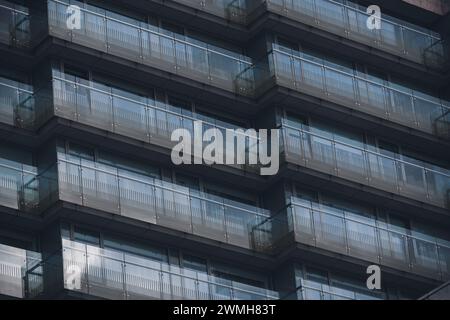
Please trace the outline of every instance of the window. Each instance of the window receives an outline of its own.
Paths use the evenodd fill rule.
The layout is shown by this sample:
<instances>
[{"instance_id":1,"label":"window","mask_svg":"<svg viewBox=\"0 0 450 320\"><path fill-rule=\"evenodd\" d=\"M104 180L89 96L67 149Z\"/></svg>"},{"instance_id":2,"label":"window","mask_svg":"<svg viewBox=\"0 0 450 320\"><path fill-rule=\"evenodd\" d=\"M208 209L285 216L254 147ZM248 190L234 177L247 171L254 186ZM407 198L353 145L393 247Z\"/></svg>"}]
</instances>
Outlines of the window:
<instances>
[{"instance_id":1,"label":"window","mask_svg":"<svg viewBox=\"0 0 450 320\"><path fill-rule=\"evenodd\" d=\"M283 38L278 38L277 41L278 47L276 47L280 50L289 54L294 54L299 51L299 47L297 43L292 42Z\"/></svg>"},{"instance_id":2,"label":"window","mask_svg":"<svg viewBox=\"0 0 450 320\"><path fill-rule=\"evenodd\" d=\"M72 66L73 65L64 64L64 70L65 78L68 80L75 81L73 82L78 82L78 79L85 79L85 80L89 79L89 72L85 70Z\"/></svg>"},{"instance_id":3,"label":"window","mask_svg":"<svg viewBox=\"0 0 450 320\"><path fill-rule=\"evenodd\" d=\"M94 153L94 149L77 144L78 143L69 142L68 145L68 154L76 157L79 158L87 160L94 161L95 158Z\"/></svg>"},{"instance_id":4,"label":"window","mask_svg":"<svg viewBox=\"0 0 450 320\"><path fill-rule=\"evenodd\" d=\"M136 242L132 242L128 240L120 239L109 235L105 235L103 242L104 248L114 249L123 252L132 254L137 255L148 258L155 261L167 263L169 258L165 249L149 245L144 245Z\"/></svg>"},{"instance_id":5,"label":"window","mask_svg":"<svg viewBox=\"0 0 450 320\"><path fill-rule=\"evenodd\" d=\"M182 262L183 267L192 270L200 272L207 273L207 264L206 260L192 255L187 254L183 254L183 264Z\"/></svg>"},{"instance_id":6,"label":"window","mask_svg":"<svg viewBox=\"0 0 450 320\"><path fill-rule=\"evenodd\" d=\"M77 227L75 227L73 233L73 240L76 241L82 242L82 243L94 245L99 247L100 245L100 234L97 232L92 231L84 229Z\"/></svg>"},{"instance_id":7,"label":"window","mask_svg":"<svg viewBox=\"0 0 450 320\"><path fill-rule=\"evenodd\" d=\"M177 173L176 176L176 182L177 184L185 187L190 189L191 190L200 190L200 183L198 178L193 177L182 174Z\"/></svg>"}]
</instances>

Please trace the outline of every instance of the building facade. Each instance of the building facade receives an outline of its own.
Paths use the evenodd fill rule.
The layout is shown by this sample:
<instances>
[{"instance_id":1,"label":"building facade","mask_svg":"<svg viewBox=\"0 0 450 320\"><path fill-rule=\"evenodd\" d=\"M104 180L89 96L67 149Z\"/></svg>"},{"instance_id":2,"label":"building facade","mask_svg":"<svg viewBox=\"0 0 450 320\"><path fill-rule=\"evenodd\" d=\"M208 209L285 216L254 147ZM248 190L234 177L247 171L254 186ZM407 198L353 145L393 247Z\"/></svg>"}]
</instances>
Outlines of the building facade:
<instances>
[{"instance_id":1,"label":"building facade","mask_svg":"<svg viewBox=\"0 0 450 320\"><path fill-rule=\"evenodd\" d=\"M449 53L450 19L448 1L318 0L140 0L130 1L64 0L0 1L0 298L39 299L182 299L311 300L417 299L450 280L450 69ZM244 139L249 139L248 128L280 130L280 167L277 175L261 176L258 164L176 165L171 161L172 131L182 128L192 132L198 120L204 129L242 129ZM381 289L369 290L366 284L370 264L381 267ZM381 7L380 28L369 28L374 15L365 9L372 4Z\"/></svg>"}]
</instances>

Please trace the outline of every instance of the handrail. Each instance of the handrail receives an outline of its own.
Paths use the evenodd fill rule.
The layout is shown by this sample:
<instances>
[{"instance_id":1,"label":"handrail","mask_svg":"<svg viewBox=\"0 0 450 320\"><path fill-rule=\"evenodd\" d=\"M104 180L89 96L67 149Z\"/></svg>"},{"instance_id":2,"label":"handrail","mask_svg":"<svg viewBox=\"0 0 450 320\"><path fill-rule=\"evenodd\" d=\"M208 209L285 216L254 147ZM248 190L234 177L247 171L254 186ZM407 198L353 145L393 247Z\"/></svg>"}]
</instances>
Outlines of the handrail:
<instances>
[{"instance_id":1,"label":"handrail","mask_svg":"<svg viewBox=\"0 0 450 320\"><path fill-rule=\"evenodd\" d=\"M80 252L88 252L89 247L99 251L94 253L97 256L102 257L119 262L123 262L128 264L158 272L163 272L180 276L193 280L205 282L209 284L218 285L229 289L236 290L244 292L251 294L255 294L264 295L268 297L274 297L278 298L278 295L273 291L265 288L261 288L249 285L243 284L246 286L253 287L257 290L264 291L260 293L251 291L247 289L243 288L238 288L232 285L234 283L241 285L241 283L230 280L224 279L205 273L201 273L196 271L191 271L197 274L206 276L207 279L201 279L193 277L192 276L174 272L171 267L176 267L183 271L183 268L176 266L153 260L136 255L115 250L109 249L105 249L84 244L83 245L87 250L82 250L72 245L74 241L63 239L63 249L67 249L74 250ZM145 260L149 260L162 266L158 269L151 267L147 266L143 266L139 264L126 260L127 255L137 258ZM107 256L101 252L103 251L107 251L120 254L124 257L121 259ZM224 283L215 283L209 279L216 279L220 281L230 281L231 285ZM167 268L163 268L164 264Z\"/></svg>"},{"instance_id":2,"label":"handrail","mask_svg":"<svg viewBox=\"0 0 450 320\"><path fill-rule=\"evenodd\" d=\"M288 206L289 207L294 206L303 208L315 212L315 211L336 217L363 225L373 228L391 233L395 233L399 235L407 237L429 243L435 245L443 246L450 249L450 245L448 245L438 242L439 240L446 241L446 240L433 237L435 240L433 241L429 239L422 238L414 235L409 235L396 230L392 230L385 227L377 225L378 220L373 220L375 224L366 223L368 222L363 222L353 218L345 216L339 216L338 214L321 209L316 209L311 207L305 206L307 205L296 203L292 197Z\"/></svg>"},{"instance_id":3,"label":"handrail","mask_svg":"<svg viewBox=\"0 0 450 320\"><path fill-rule=\"evenodd\" d=\"M389 91L393 91L419 99L439 106L450 110L450 108L441 103L437 103L428 99L416 96L414 93L408 93L398 89L390 87L384 84L379 83L369 79L364 78L358 75L349 73L345 71L340 70L308 59L285 52L276 48L271 48L273 49L268 52L268 56L274 52L276 52L295 59L305 61L311 64L313 64L322 68L328 69L338 73L344 74L348 76L383 88ZM441 98L437 98L440 100L441 102ZM300 53L302 52L297 52Z\"/></svg>"},{"instance_id":4,"label":"handrail","mask_svg":"<svg viewBox=\"0 0 450 320\"><path fill-rule=\"evenodd\" d=\"M23 169L19 169L15 167L2 163L0 163L0 167L1 167L12 170L23 173L25 173L33 175L37 175L37 172L30 171L22 168ZM20 165L23 167L23 164Z\"/></svg>"},{"instance_id":5,"label":"handrail","mask_svg":"<svg viewBox=\"0 0 450 320\"><path fill-rule=\"evenodd\" d=\"M19 9L13 8L0 4L0 8L2 8L12 11L23 14L29 16L29 13L24 11L22 11Z\"/></svg>"},{"instance_id":6,"label":"handrail","mask_svg":"<svg viewBox=\"0 0 450 320\"><path fill-rule=\"evenodd\" d=\"M395 162L399 162L409 166L413 166L417 168L422 169L438 174L445 176L450 178L450 173L449 169L441 168L444 170L448 172L448 173L441 172L434 169L429 168L424 165L422 166L412 163L406 161L401 159L398 159L385 155L366 149L353 145L343 142L334 140L327 137L322 136L319 134L308 131L302 128L302 129L291 126L285 123L277 127L282 129L287 127L289 129L295 130L306 134L318 137L322 139L330 141L336 144L345 146L353 149L357 149L363 152L366 152L378 156L391 160ZM365 142L364 144L366 147L367 145ZM422 160L417 160L422 162Z\"/></svg>"},{"instance_id":7,"label":"handrail","mask_svg":"<svg viewBox=\"0 0 450 320\"><path fill-rule=\"evenodd\" d=\"M86 88L93 91L99 92L106 95L119 98L134 103L139 104L145 108L149 108L156 109L162 112L168 113L182 118L188 119L192 121L201 121L206 124L221 129L226 130L230 129L213 123L212 122L204 121L188 115L184 115L170 110L164 109L155 105L148 104L126 97L110 92L109 92L96 88L80 83L66 79L54 75L52 81L57 80L73 84L74 86L78 86ZM236 131L237 134L242 135L246 137L250 137L253 139L260 140L260 137L255 137ZM248 130L245 128L238 128L244 130Z\"/></svg>"},{"instance_id":8,"label":"handrail","mask_svg":"<svg viewBox=\"0 0 450 320\"><path fill-rule=\"evenodd\" d=\"M189 42L184 40L178 39L175 37L169 36L144 27L134 25L130 23L95 12L85 8L80 8L80 10L88 13L102 18L106 20L110 20L131 27L148 32L158 36L162 37L197 48L205 51L214 53L231 59L251 66L251 62L246 61L242 59L234 57L230 55L205 47L195 44ZM68 6L68 4L62 1L58 0L49 0L49 1L57 3ZM104 9L106 13L109 10ZM144 23L144 21L139 21Z\"/></svg>"},{"instance_id":9,"label":"handrail","mask_svg":"<svg viewBox=\"0 0 450 320\"><path fill-rule=\"evenodd\" d=\"M301 284L298 286L296 288L293 292L303 291L305 289L313 290L317 292L320 292L320 294L324 294L322 293L328 294L332 296L336 296L341 298L354 300L356 296L347 296L341 293L337 293L330 290L325 289L322 287L319 289L304 283L305 279L301 279ZM336 288L337 287L333 286L329 285L330 289ZM352 292L356 295L358 293L356 292ZM376 298L375 296L372 297Z\"/></svg>"},{"instance_id":10,"label":"handrail","mask_svg":"<svg viewBox=\"0 0 450 320\"><path fill-rule=\"evenodd\" d=\"M26 89L20 88L16 86L4 83L0 81L0 85L3 86L8 87L12 89L19 90L17 91L22 91L30 94L33 95L33 91L31 91Z\"/></svg>"},{"instance_id":11,"label":"handrail","mask_svg":"<svg viewBox=\"0 0 450 320\"><path fill-rule=\"evenodd\" d=\"M82 168L86 168L104 173L113 175L130 180L141 183L146 184L155 188L159 188L163 189L184 195L190 198L197 198L197 199L209 202L241 211L245 211L250 214L255 216L267 217L269 214L266 209L255 207L256 210L261 212L256 212L243 208L238 207L227 203L222 203L212 199L208 199L197 195L188 193L165 186L164 184L173 184L173 183L160 180L154 178L150 178L155 181L160 181L163 183L160 185L145 181L125 175L120 174L118 171L115 173L99 168L89 166L60 158L57 162L62 162L74 165ZM117 167L112 170L117 170ZM264 211L267 214L263 214ZM183 187L187 189L189 188Z\"/></svg>"},{"instance_id":12,"label":"handrail","mask_svg":"<svg viewBox=\"0 0 450 320\"><path fill-rule=\"evenodd\" d=\"M277 221L281 223L286 223L286 226L290 228L282 234L285 234L291 232L295 232L296 228L295 224L290 226L289 221L290 215L294 220L296 215L293 211L296 207L301 207L311 212L311 214L317 213L321 213L336 217L345 221L349 221L367 226L373 229L376 234L381 231L390 234L395 234L400 237L417 241L424 242L436 248L444 247L445 248L450 249L450 245L442 243L448 240L441 239L431 236L430 237L434 240L427 239L414 235L409 235L405 232L401 232L396 230L391 230L386 227L375 224L371 224L360 221L356 219L345 216L340 216L334 213L326 211L322 209L317 209L301 204L296 203L293 196L290 201L274 215L266 219L252 228L252 233L260 231L268 231L263 226L267 224L271 224ZM276 241L276 234L274 234L272 230L269 230L271 237L275 236L275 241L272 237L270 240L270 245L273 245ZM346 234L350 231L345 223L341 231ZM381 244L375 242L375 247L380 248ZM439 261L439 258L433 260ZM374 219L374 223L378 222Z\"/></svg>"},{"instance_id":13,"label":"handrail","mask_svg":"<svg viewBox=\"0 0 450 320\"><path fill-rule=\"evenodd\" d=\"M396 26L425 35L425 36L429 36L436 39L440 39L441 38L437 36L430 33L430 34L420 30L414 29L413 28L406 25L401 24L392 20L384 18L387 16L391 18L393 18L389 16L384 14L380 19L381 20ZM359 4L356 5L358 5L357 9L356 7L352 7L342 3L334 1L335 0L327 0L329 1L346 8L352 10L357 11L365 15L369 16L366 12L361 9ZM428 31L432 32L432 29Z\"/></svg>"}]
</instances>

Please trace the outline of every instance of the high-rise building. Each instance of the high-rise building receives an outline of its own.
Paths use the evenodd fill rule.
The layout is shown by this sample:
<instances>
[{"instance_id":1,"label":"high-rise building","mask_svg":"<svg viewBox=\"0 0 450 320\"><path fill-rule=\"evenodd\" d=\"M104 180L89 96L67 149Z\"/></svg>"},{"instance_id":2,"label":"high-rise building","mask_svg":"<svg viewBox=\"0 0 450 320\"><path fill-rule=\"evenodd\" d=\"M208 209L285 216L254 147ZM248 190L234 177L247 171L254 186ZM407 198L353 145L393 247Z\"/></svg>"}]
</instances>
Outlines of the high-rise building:
<instances>
[{"instance_id":1,"label":"high-rise building","mask_svg":"<svg viewBox=\"0 0 450 320\"><path fill-rule=\"evenodd\" d=\"M0 298L161 299L417 299L450 280L450 28L449 1L388 0L122 0L108 1L86 0L0 0ZM193 134L196 125L225 134L235 128L246 147L232 158L251 157L253 129L279 129L279 152L270 144L280 161L277 175L260 175L260 164L173 164L171 153L176 142L170 138L175 129L186 129ZM369 289L367 267L380 266L381 288Z\"/></svg>"}]
</instances>

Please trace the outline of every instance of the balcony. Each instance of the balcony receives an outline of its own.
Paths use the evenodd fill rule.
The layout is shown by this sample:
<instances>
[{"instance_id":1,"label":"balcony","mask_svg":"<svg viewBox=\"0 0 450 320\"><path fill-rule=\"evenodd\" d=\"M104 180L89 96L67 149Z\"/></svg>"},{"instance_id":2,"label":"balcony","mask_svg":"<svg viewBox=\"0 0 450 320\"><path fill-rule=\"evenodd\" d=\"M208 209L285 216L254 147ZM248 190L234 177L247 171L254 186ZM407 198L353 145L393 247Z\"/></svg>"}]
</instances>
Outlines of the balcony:
<instances>
[{"instance_id":1,"label":"balcony","mask_svg":"<svg viewBox=\"0 0 450 320\"><path fill-rule=\"evenodd\" d=\"M435 124L436 128L435 129L437 133L439 136L450 140L450 109L448 109L443 115L436 120Z\"/></svg>"},{"instance_id":2,"label":"balcony","mask_svg":"<svg viewBox=\"0 0 450 320\"><path fill-rule=\"evenodd\" d=\"M39 253L34 252L0 244L0 295L3 295L16 298L31 298L39 294L42 289L42 279L34 274L32 270L36 268L41 263L41 257Z\"/></svg>"},{"instance_id":3,"label":"balcony","mask_svg":"<svg viewBox=\"0 0 450 320\"><path fill-rule=\"evenodd\" d=\"M31 43L30 20L28 10L27 8L16 4L1 0L0 3L0 42L11 47L20 48L30 48Z\"/></svg>"},{"instance_id":4,"label":"balcony","mask_svg":"<svg viewBox=\"0 0 450 320\"><path fill-rule=\"evenodd\" d=\"M347 72L301 56L300 53L292 54L286 53L282 47L274 44L274 49L268 54L268 66L265 62L257 63L248 70L243 72L243 78L238 80L245 83L248 77L247 73L254 73L257 80L256 84L257 94L262 94L269 88L275 85L286 87L305 94L350 108L418 130L441 137L440 131L436 130L436 123L448 120L443 115L449 111L450 106L449 102L425 95L402 91L383 84L382 78L377 81L366 79L361 76Z\"/></svg>"},{"instance_id":5,"label":"balcony","mask_svg":"<svg viewBox=\"0 0 450 320\"><path fill-rule=\"evenodd\" d=\"M266 289L228 280L177 266L114 250L100 248L64 239L62 251L64 283L64 289L107 299L124 300L152 299L177 300L269 300L278 299L278 293ZM80 282L78 286L68 282L70 275L73 281L72 275L75 269L80 272Z\"/></svg>"},{"instance_id":6,"label":"balcony","mask_svg":"<svg viewBox=\"0 0 450 320\"><path fill-rule=\"evenodd\" d=\"M329 0L309 0L305 1L271 0L251 0L248 7L256 7L258 3L263 2L269 11L334 34L378 49L415 62L422 64L424 63L424 53L426 48L440 39L440 35L433 32L394 18L382 14L381 26L381 30L370 30L367 26L367 21L369 16L366 12L366 8L355 4L352 6L345 5L337 1Z\"/></svg>"},{"instance_id":7,"label":"balcony","mask_svg":"<svg viewBox=\"0 0 450 320\"><path fill-rule=\"evenodd\" d=\"M381 50L421 64L425 63L424 54L427 47L440 40L440 35L432 31L386 15L382 13L381 30L371 30L367 27L368 15L365 7L355 4L351 6L332 0L249 0L245 1L241 0L217 0L196 1L188 0L173 0L189 6L241 24L249 23L256 11L266 10L334 34ZM441 52L443 48L439 46L435 49Z\"/></svg>"},{"instance_id":8,"label":"balcony","mask_svg":"<svg viewBox=\"0 0 450 320\"><path fill-rule=\"evenodd\" d=\"M27 212L33 212L39 207L39 194L37 176L37 169L33 167L22 164L15 163L4 159L0 159L0 206Z\"/></svg>"},{"instance_id":9,"label":"balcony","mask_svg":"<svg viewBox=\"0 0 450 320\"><path fill-rule=\"evenodd\" d=\"M33 93L31 86L0 77L0 122L10 126L32 130L37 130L47 121L54 116L66 119L111 132L147 143L163 147L169 150L178 143L170 140L173 130L182 128L187 129L194 138L194 122L202 121L202 130L217 129L225 136L227 129L245 129L236 127L235 125L200 114L192 113L188 115L175 112L170 110L170 106L158 107L153 99L122 90L122 94L113 94L111 88L102 83L91 81L76 82L65 79L64 74L54 76L51 85L45 86ZM238 164L236 160L234 164L225 165L253 173L258 172L259 168L257 165ZM257 143L257 138L238 132L236 134L248 142L247 153L251 152L250 143Z\"/></svg>"},{"instance_id":10,"label":"balcony","mask_svg":"<svg viewBox=\"0 0 450 320\"><path fill-rule=\"evenodd\" d=\"M47 194L45 203L52 201L59 200L112 213L118 215L161 226L251 250L253 246L250 233L251 227L269 216L269 212L264 209L184 187L144 175L122 170L112 166L87 161L75 162L60 155L57 165L39 177L39 183L48 190L41 190L41 195Z\"/></svg>"},{"instance_id":11,"label":"balcony","mask_svg":"<svg viewBox=\"0 0 450 320\"><path fill-rule=\"evenodd\" d=\"M302 279L301 284L297 289L292 297L299 300L336 300L340 301L344 300L348 301L353 300L384 300L387 298L381 294L376 294L370 295L367 291L366 293L360 292L345 288L341 288L328 285L320 284L316 283L312 281Z\"/></svg>"},{"instance_id":12,"label":"balcony","mask_svg":"<svg viewBox=\"0 0 450 320\"><path fill-rule=\"evenodd\" d=\"M11 126L29 129L33 129L35 125L35 105L33 92L28 88L29 86L15 82L5 78L0 78L0 122Z\"/></svg>"},{"instance_id":13,"label":"balcony","mask_svg":"<svg viewBox=\"0 0 450 320\"><path fill-rule=\"evenodd\" d=\"M308 168L382 190L443 208L450 208L450 203L448 203L447 194L450 189L450 170L386 151L382 154L373 146L361 143L350 144L346 142L341 142L318 133L311 132L311 128L304 126L300 128L295 128L283 123L282 130L282 137L283 153L286 161Z\"/></svg>"},{"instance_id":14,"label":"balcony","mask_svg":"<svg viewBox=\"0 0 450 320\"><path fill-rule=\"evenodd\" d=\"M66 11L68 4L62 1L48 0L49 31L51 36L104 52L116 56L172 73L193 80L235 93L242 94L249 90L248 88L237 87L235 83L236 75L252 64L248 57L179 34L169 35L167 31L134 19L118 15L106 10L91 6L81 9L81 29L69 30L66 25L67 16Z\"/></svg>"},{"instance_id":15,"label":"balcony","mask_svg":"<svg viewBox=\"0 0 450 320\"><path fill-rule=\"evenodd\" d=\"M437 41L425 49L424 57L426 65L430 68L443 70L448 71L450 68L450 38Z\"/></svg>"},{"instance_id":16,"label":"balcony","mask_svg":"<svg viewBox=\"0 0 450 320\"><path fill-rule=\"evenodd\" d=\"M287 209L257 226L252 229L256 247L263 252L277 250L293 243L298 243L330 251L395 269L442 281L450 279L450 242L425 235L418 236L398 227L387 227L375 222L361 221L339 213L331 208L324 208L302 204L300 200L292 198Z\"/></svg>"},{"instance_id":17,"label":"balcony","mask_svg":"<svg viewBox=\"0 0 450 320\"><path fill-rule=\"evenodd\" d=\"M114 94L109 91L102 90L95 88L101 86L91 82L87 84L78 83L57 76L53 78L52 92L54 110L50 112L46 112L37 118L48 118L50 113L56 116L78 122L141 141L170 149L178 143L171 140L171 135L174 130L182 128L187 129L194 138L194 122L202 120L202 129L218 129L225 137L227 129L236 129L234 125L199 114L184 115L156 106L155 100L127 92L122 95ZM239 169L255 173L258 169L256 165L237 164L236 160L234 164L226 164ZM38 94L42 105L49 105L47 97ZM257 139L241 133L242 138L250 143ZM252 149L247 148L247 154Z\"/></svg>"}]
</instances>

